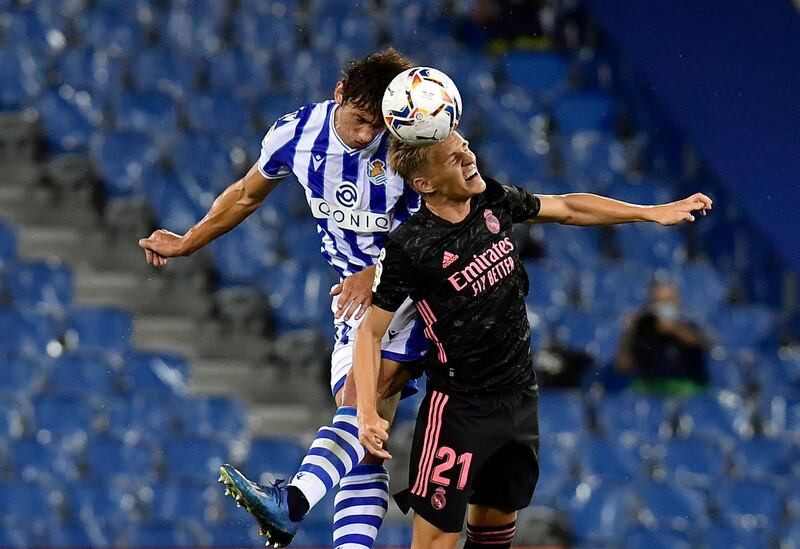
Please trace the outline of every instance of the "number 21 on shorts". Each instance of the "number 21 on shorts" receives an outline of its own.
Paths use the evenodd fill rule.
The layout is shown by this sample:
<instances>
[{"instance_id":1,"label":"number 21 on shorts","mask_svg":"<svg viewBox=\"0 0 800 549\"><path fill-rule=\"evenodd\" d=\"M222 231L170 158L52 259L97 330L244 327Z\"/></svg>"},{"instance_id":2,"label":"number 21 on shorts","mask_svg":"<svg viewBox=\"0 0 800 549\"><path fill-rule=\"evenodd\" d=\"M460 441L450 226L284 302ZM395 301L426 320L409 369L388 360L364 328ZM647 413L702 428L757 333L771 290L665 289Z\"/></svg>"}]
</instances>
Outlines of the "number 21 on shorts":
<instances>
[{"instance_id":1,"label":"number 21 on shorts","mask_svg":"<svg viewBox=\"0 0 800 549\"><path fill-rule=\"evenodd\" d=\"M454 450L447 446L442 446L437 450L435 458L444 460L434 467L431 476L430 482L436 484L446 487L450 486L452 480L444 475L456 465L460 466L456 488L461 491L466 485L473 454L469 451L458 456Z\"/></svg>"}]
</instances>

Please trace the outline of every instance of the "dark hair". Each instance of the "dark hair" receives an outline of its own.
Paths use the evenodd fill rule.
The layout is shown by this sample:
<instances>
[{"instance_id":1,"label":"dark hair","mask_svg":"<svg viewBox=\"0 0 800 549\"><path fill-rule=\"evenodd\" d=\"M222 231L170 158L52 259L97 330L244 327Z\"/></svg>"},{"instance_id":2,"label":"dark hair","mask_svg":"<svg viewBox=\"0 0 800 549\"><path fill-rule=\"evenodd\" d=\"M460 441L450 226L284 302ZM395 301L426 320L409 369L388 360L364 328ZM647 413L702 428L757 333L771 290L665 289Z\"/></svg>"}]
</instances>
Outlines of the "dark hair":
<instances>
[{"instance_id":1,"label":"dark hair","mask_svg":"<svg viewBox=\"0 0 800 549\"><path fill-rule=\"evenodd\" d=\"M343 104L349 103L373 114L376 124L381 117L381 104L384 92L386 88L394 77L413 66L410 60L392 47L369 55L361 60L354 60L342 74L341 79L343 86Z\"/></svg>"}]
</instances>

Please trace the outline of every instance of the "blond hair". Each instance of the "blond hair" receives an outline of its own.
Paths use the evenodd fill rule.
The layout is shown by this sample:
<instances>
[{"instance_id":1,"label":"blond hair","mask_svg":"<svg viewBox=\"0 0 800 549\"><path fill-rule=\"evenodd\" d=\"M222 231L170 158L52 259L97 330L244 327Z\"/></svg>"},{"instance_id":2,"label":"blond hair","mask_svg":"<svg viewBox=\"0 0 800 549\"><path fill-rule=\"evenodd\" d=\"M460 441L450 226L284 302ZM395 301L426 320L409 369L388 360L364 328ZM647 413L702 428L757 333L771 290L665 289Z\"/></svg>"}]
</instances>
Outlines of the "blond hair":
<instances>
[{"instance_id":1,"label":"blond hair","mask_svg":"<svg viewBox=\"0 0 800 549\"><path fill-rule=\"evenodd\" d=\"M391 169L400 175L410 184L414 177L429 160L429 156L430 146L420 146L401 141L392 137L389 150L388 159L389 165Z\"/></svg>"}]
</instances>

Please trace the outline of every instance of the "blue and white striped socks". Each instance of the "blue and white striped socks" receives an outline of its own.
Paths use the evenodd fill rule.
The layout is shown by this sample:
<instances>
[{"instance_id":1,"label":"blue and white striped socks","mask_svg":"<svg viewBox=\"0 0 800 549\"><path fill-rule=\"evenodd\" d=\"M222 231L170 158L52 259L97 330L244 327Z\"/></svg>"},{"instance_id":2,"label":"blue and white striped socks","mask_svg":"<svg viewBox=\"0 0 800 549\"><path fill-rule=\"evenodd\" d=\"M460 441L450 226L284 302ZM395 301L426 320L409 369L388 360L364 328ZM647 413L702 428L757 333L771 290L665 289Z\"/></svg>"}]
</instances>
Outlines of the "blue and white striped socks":
<instances>
[{"instance_id":1,"label":"blue and white striped socks","mask_svg":"<svg viewBox=\"0 0 800 549\"><path fill-rule=\"evenodd\" d=\"M310 508L317 504L327 492L337 485L341 479L356 467L366 454L366 450L360 443L358 437L358 427L355 407L340 407L337 411L331 426L322 427L318 432L297 473L290 483L301 491L307 500Z\"/></svg>"},{"instance_id":2,"label":"blue and white striped socks","mask_svg":"<svg viewBox=\"0 0 800 549\"><path fill-rule=\"evenodd\" d=\"M337 549L371 549L374 543L388 508L389 498L389 476L387 470L382 465L358 465L352 472L342 479L339 491L335 499L335 511L333 529L333 546Z\"/></svg>"}]
</instances>

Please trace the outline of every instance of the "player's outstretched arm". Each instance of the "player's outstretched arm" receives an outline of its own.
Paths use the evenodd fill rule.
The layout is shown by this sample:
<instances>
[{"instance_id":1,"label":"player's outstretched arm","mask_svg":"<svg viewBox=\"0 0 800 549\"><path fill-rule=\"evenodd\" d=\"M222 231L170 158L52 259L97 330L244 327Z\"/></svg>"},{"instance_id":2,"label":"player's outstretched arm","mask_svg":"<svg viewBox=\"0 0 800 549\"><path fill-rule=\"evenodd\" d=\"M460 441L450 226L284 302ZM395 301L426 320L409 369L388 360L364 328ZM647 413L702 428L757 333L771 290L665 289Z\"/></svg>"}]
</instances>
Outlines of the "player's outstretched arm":
<instances>
[{"instance_id":1,"label":"player's outstretched arm","mask_svg":"<svg viewBox=\"0 0 800 549\"><path fill-rule=\"evenodd\" d=\"M687 221L695 221L695 212L704 215L712 208L712 200L704 194L696 193L684 199L666 204L647 206L628 203L592 194L576 193L563 195L537 195L540 200L540 209L538 215L529 222L553 222L570 225L590 226L607 225L644 221L655 222L664 225L672 225Z\"/></svg>"},{"instance_id":2,"label":"player's outstretched arm","mask_svg":"<svg viewBox=\"0 0 800 549\"><path fill-rule=\"evenodd\" d=\"M145 250L146 260L149 264L159 267L166 264L167 258L190 255L210 242L234 228L259 207L271 191L276 187L280 180L267 178L260 172L257 165L253 165L245 176L232 184L217 197L206 215L182 236L162 229L155 231L148 238L139 240L139 246Z\"/></svg>"},{"instance_id":3,"label":"player's outstretched arm","mask_svg":"<svg viewBox=\"0 0 800 549\"><path fill-rule=\"evenodd\" d=\"M372 305L367 311L363 321L356 332L354 343L352 373L355 378L357 401L357 412L359 427L359 439L371 454L383 459L391 459L391 455L383 447L388 438L389 423L378 415L378 385L381 361L381 341L389 326L394 314Z\"/></svg>"}]
</instances>

